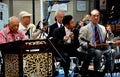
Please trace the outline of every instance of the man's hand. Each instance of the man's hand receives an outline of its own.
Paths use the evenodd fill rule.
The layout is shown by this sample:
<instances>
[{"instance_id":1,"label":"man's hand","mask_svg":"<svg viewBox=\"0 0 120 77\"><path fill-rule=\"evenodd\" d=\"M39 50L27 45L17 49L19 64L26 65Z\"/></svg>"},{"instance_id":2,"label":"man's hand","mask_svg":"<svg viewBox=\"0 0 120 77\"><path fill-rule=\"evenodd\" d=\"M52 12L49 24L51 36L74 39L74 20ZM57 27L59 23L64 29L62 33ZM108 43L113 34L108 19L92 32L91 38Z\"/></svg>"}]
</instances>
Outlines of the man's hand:
<instances>
[{"instance_id":1,"label":"man's hand","mask_svg":"<svg viewBox=\"0 0 120 77\"><path fill-rule=\"evenodd\" d=\"M90 47L94 48L97 47L93 44L89 44Z\"/></svg>"},{"instance_id":2,"label":"man's hand","mask_svg":"<svg viewBox=\"0 0 120 77\"><path fill-rule=\"evenodd\" d=\"M69 39L69 36L64 36L63 40L66 41Z\"/></svg>"},{"instance_id":3,"label":"man's hand","mask_svg":"<svg viewBox=\"0 0 120 77\"><path fill-rule=\"evenodd\" d=\"M69 35L69 36L73 41L74 39L74 33L72 31Z\"/></svg>"}]
</instances>

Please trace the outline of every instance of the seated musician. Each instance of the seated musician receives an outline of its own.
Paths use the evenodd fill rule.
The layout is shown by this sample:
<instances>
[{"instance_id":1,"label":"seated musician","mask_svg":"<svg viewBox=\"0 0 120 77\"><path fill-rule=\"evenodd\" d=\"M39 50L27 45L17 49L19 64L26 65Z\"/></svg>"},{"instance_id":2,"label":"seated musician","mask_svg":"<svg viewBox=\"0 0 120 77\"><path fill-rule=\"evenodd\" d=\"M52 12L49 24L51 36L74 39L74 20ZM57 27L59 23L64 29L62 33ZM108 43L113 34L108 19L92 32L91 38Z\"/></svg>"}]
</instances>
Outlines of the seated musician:
<instances>
[{"instance_id":1,"label":"seated musician","mask_svg":"<svg viewBox=\"0 0 120 77\"><path fill-rule=\"evenodd\" d=\"M100 59L102 54L104 53L103 46L99 47L97 45L101 44L107 40L105 40L106 38L107 31L111 31L109 30L106 31L105 27L102 25L98 24L98 23L100 19L100 14L98 10L95 9L91 11L90 21L91 19L90 23L80 29L79 36L79 41L81 45L85 48L87 48L87 53L86 51L87 55L85 59L81 68L81 72L80 70L81 75L87 75L88 71L88 67L93 57L94 59L94 69L97 73L100 68ZM86 40L89 41L89 45L88 42L86 42Z\"/></svg>"},{"instance_id":2,"label":"seated musician","mask_svg":"<svg viewBox=\"0 0 120 77\"><path fill-rule=\"evenodd\" d=\"M70 57L76 57L80 60L83 56L84 57L85 54L79 53L77 50L77 49L79 46L78 36L79 32L78 30L74 28L75 26L74 22L74 18L70 15L66 15L65 17L64 15L63 21L63 25L65 25L60 28L56 29L53 33L53 39L54 37L56 41L54 42L56 42L56 46L60 53L62 55L66 62L65 63L62 59L61 64L61 65L64 69L65 73L65 77L68 77L68 73L70 65ZM59 57L58 56L60 55L55 54L55 56Z\"/></svg>"},{"instance_id":3,"label":"seated musician","mask_svg":"<svg viewBox=\"0 0 120 77\"><path fill-rule=\"evenodd\" d=\"M25 38L25 36L23 32L18 30L19 24L19 19L17 17L13 16L9 18L9 23L6 25L4 29L0 31L0 44L4 43L13 42L19 40L24 40ZM1 67L0 72L1 75L0 76L3 77L3 75L2 74L4 69L3 68L3 61L2 54L3 54L0 50L0 66L1 64L0 69ZM16 47L15 49L17 49Z\"/></svg>"},{"instance_id":4,"label":"seated musician","mask_svg":"<svg viewBox=\"0 0 120 77\"><path fill-rule=\"evenodd\" d=\"M38 28L35 28L37 29L33 32L32 36L32 39L46 39L48 36L48 20L47 22L44 18L43 23L43 27L42 28L38 26ZM39 25L39 24L38 23L38 25Z\"/></svg>"},{"instance_id":5,"label":"seated musician","mask_svg":"<svg viewBox=\"0 0 120 77\"><path fill-rule=\"evenodd\" d=\"M15 41L20 40L24 40L25 38L25 36L23 32L18 30L19 24L19 19L17 17L13 16L9 18L9 22L7 26L2 30L0 32L0 43L14 42Z\"/></svg>"}]
</instances>

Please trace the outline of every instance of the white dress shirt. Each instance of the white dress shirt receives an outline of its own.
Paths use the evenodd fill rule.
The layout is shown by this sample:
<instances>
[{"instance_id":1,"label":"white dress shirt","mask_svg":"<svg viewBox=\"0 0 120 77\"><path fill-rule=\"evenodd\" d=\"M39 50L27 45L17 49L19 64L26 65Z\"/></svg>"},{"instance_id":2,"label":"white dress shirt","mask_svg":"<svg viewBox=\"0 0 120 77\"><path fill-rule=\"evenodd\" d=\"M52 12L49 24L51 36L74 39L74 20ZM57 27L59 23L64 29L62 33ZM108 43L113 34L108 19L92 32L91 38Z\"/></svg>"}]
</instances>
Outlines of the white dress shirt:
<instances>
[{"instance_id":1,"label":"white dress shirt","mask_svg":"<svg viewBox=\"0 0 120 77\"><path fill-rule=\"evenodd\" d=\"M66 28L65 26L66 37L67 36L69 36L71 32L71 30ZM67 43L71 43L71 38L70 38L65 42Z\"/></svg>"},{"instance_id":2,"label":"white dress shirt","mask_svg":"<svg viewBox=\"0 0 120 77\"><path fill-rule=\"evenodd\" d=\"M19 25L19 30L22 30L24 33L24 35L28 30L30 28L26 27L28 28L24 27L20 22ZM29 39L30 38L26 35L25 35L25 39Z\"/></svg>"},{"instance_id":3,"label":"white dress shirt","mask_svg":"<svg viewBox=\"0 0 120 77\"><path fill-rule=\"evenodd\" d=\"M29 37L28 35L25 35L25 39L30 39L31 39L31 36L33 32L34 32L36 28L34 24L29 24L28 27L23 26L20 22L19 24L19 30L21 30L25 33L24 34L28 31L29 28L30 30L30 38Z\"/></svg>"}]
</instances>

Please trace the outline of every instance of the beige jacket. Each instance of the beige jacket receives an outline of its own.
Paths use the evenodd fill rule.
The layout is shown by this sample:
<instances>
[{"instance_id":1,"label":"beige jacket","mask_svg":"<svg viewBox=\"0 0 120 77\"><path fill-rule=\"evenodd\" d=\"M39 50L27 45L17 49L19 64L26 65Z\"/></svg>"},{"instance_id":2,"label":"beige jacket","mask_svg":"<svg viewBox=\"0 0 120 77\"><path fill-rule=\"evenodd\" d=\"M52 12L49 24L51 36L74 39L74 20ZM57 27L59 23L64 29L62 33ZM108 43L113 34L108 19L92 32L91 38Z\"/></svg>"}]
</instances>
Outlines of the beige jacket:
<instances>
[{"instance_id":1,"label":"beige jacket","mask_svg":"<svg viewBox=\"0 0 120 77\"><path fill-rule=\"evenodd\" d=\"M92 42L93 37L92 39L92 37L93 33L91 25L92 25L91 21L90 23L83 27L81 27L79 34L79 40L80 44L86 48L88 47L87 42L86 42L80 39L83 38L87 40L90 41L91 44ZM104 41L106 36L106 30L104 26L99 24L98 24L101 34L103 42Z\"/></svg>"}]
</instances>

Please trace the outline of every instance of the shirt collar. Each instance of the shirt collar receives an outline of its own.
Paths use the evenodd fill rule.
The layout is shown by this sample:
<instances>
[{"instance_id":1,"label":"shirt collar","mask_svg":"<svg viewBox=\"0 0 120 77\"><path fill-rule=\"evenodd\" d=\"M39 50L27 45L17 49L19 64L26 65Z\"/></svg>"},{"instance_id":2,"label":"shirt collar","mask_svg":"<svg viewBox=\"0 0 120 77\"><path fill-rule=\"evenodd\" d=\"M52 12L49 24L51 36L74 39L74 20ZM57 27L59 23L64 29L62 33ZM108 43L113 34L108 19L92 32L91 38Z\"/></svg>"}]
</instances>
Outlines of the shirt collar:
<instances>
[{"instance_id":1,"label":"shirt collar","mask_svg":"<svg viewBox=\"0 0 120 77\"><path fill-rule=\"evenodd\" d=\"M65 31L67 31L71 32L71 30L65 27Z\"/></svg>"},{"instance_id":2,"label":"shirt collar","mask_svg":"<svg viewBox=\"0 0 120 77\"><path fill-rule=\"evenodd\" d=\"M28 30L28 28L27 28L22 25L22 23L19 23L19 26L20 30Z\"/></svg>"},{"instance_id":3,"label":"shirt collar","mask_svg":"<svg viewBox=\"0 0 120 77\"><path fill-rule=\"evenodd\" d=\"M10 33L12 33L9 28L9 26L8 26L4 29L7 34ZM17 31L16 33L18 33Z\"/></svg>"},{"instance_id":4,"label":"shirt collar","mask_svg":"<svg viewBox=\"0 0 120 77\"><path fill-rule=\"evenodd\" d=\"M60 24L61 25L58 21L57 23L59 28L60 28ZM63 27L63 24L62 25Z\"/></svg>"},{"instance_id":5,"label":"shirt collar","mask_svg":"<svg viewBox=\"0 0 120 77\"><path fill-rule=\"evenodd\" d=\"M95 26L98 28L98 25L94 25L95 24L91 23L92 28L95 29Z\"/></svg>"}]
</instances>

